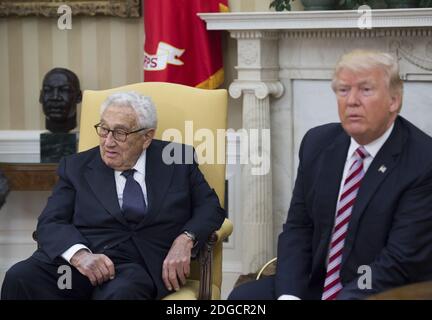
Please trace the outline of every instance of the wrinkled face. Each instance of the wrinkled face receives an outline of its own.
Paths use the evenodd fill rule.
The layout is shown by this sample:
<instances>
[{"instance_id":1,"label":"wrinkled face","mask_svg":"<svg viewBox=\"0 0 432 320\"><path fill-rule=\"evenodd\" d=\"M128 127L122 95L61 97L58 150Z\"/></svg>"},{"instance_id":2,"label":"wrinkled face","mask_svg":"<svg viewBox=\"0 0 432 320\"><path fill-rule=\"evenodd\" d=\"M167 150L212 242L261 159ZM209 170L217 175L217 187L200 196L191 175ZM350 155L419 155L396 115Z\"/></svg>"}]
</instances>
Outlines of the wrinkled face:
<instances>
[{"instance_id":1,"label":"wrinkled face","mask_svg":"<svg viewBox=\"0 0 432 320\"><path fill-rule=\"evenodd\" d=\"M150 144L154 134L154 130L147 131L134 133L128 135L126 141L122 142L115 140L111 131L105 138L100 137L100 151L102 159L106 165L116 170L124 171L133 167L141 154ZM118 129L129 132L140 129L135 112L131 107L120 107L115 105L111 105L106 108L101 117L100 125L107 129L114 130Z\"/></svg>"},{"instance_id":2,"label":"wrinkled face","mask_svg":"<svg viewBox=\"0 0 432 320\"><path fill-rule=\"evenodd\" d=\"M401 99L399 95L390 93L388 77L381 68L374 68L366 71L356 72L346 69L342 69L337 75L337 80L335 90L338 106L338 111L341 123L347 134L354 138L359 144L364 145L369 143L380 137L391 125L396 118Z\"/></svg>"},{"instance_id":3,"label":"wrinkled face","mask_svg":"<svg viewBox=\"0 0 432 320\"><path fill-rule=\"evenodd\" d=\"M63 122L70 118L75 116L76 112L76 104L80 102L80 89L76 88L76 84L69 80L65 73L56 72L48 75L44 80L42 89L40 93L40 102L43 106L44 113L49 120L56 122Z\"/></svg>"}]
</instances>

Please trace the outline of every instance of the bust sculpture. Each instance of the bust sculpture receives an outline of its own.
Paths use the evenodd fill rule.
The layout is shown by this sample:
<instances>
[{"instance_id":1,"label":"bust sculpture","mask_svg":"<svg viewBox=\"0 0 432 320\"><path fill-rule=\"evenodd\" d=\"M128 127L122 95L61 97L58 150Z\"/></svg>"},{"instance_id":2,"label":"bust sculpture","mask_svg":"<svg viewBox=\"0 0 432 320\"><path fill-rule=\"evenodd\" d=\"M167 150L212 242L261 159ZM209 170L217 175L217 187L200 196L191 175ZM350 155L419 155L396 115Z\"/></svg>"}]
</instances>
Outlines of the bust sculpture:
<instances>
[{"instance_id":1,"label":"bust sculpture","mask_svg":"<svg viewBox=\"0 0 432 320\"><path fill-rule=\"evenodd\" d=\"M45 123L47 129L54 133L66 133L75 128L77 123L76 116L77 104L81 102L82 94L80 87L79 80L75 73L65 68L54 68L47 73L44 77L41 91L39 101L42 105L46 120Z\"/></svg>"}]
</instances>

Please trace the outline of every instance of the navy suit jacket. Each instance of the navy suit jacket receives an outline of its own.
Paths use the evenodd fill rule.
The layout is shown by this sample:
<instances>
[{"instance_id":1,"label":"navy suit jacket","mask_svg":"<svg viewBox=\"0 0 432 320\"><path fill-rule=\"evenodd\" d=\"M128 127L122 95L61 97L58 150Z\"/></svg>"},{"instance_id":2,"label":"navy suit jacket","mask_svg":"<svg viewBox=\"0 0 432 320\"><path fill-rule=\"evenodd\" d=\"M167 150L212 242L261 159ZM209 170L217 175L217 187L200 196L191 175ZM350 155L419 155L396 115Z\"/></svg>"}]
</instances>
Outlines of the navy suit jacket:
<instances>
[{"instance_id":1,"label":"navy suit jacket","mask_svg":"<svg viewBox=\"0 0 432 320\"><path fill-rule=\"evenodd\" d=\"M337 299L359 299L395 287L415 282L432 279L432 139L406 120L399 116L396 120L393 131L372 162L365 175L358 193L350 221L344 247L340 274L343 287ZM275 281L276 297L285 294L291 294L306 299L320 299L326 272L326 262L335 216L337 199L350 140L340 124L328 124L310 130L303 139L299 154L300 162L287 220L279 237L277 270ZM360 289L358 285L359 276L366 275L363 270L358 268L364 264L370 267L372 289ZM385 172L379 169L383 164L386 168Z\"/></svg>"},{"instance_id":2,"label":"navy suit jacket","mask_svg":"<svg viewBox=\"0 0 432 320\"><path fill-rule=\"evenodd\" d=\"M118 200L113 169L105 165L100 156L99 147L63 158L58 167L59 179L38 221L37 234L40 248L32 255L37 259L48 262L57 261L64 264L61 254L74 244L81 243L90 248L93 253L101 253L129 239L135 243L158 290L158 298L168 293L163 284L162 277L162 264L175 238L185 230L195 233L199 244L204 244L211 232L220 227L225 217L225 211L221 208L216 193L209 186L195 162L188 164L165 164L162 160L163 149L168 143L160 140L153 140L146 152L146 184L148 196L148 210L141 222L136 225L129 225L121 211ZM187 158L194 153L192 147L179 144L172 144L177 159Z\"/></svg>"}]
</instances>

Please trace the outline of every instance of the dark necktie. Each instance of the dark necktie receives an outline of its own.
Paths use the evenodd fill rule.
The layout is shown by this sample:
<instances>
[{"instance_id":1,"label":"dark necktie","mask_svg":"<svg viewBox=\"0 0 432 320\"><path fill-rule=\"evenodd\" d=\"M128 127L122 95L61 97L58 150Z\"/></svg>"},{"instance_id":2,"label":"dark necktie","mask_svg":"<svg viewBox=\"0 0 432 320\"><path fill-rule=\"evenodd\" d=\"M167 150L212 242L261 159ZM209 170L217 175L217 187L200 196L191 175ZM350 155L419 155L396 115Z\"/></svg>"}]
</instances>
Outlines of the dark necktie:
<instances>
[{"instance_id":1,"label":"dark necktie","mask_svg":"<svg viewBox=\"0 0 432 320\"><path fill-rule=\"evenodd\" d=\"M125 187L123 193L123 202L122 207L123 213L126 219L130 222L137 223L141 221L145 214L147 208L144 196L141 187L138 182L134 179L134 175L135 169L128 169L130 170L123 171L122 174L126 179Z\"/></svg>"}]
</instances>

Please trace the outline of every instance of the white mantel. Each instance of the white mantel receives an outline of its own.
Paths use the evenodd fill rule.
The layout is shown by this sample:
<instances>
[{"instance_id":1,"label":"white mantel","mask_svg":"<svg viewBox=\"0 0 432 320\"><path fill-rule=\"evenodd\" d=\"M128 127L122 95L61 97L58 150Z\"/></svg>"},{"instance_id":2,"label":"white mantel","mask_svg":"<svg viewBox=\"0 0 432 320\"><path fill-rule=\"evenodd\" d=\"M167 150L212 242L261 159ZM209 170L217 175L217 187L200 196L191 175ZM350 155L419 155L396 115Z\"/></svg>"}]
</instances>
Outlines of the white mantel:
<instances>
[{"instance_id":1,"label":"white mantel","mask_svg":"<svg viewBox=\"0 0 432 320\"><path fill-rule=\"evenodd\" d=\"M199 16L206 21L208 30L301 30L326 29L345 29L347 28L358 29L358 20L361 14L354 10L344 10L336 11L330 10L328 11L302 11L280 12L248 12L226 13L222 14L218 13L200 13ZM372 10L372 28L395 28L430 27L432 24L432 8L416 8L414 9L382 9Z\"/></svg>"},{"instance_id":2,"label":"white mantel","mask_svg":"<svg viewBox=\"0 0 432 320\"><path fill-rule=\"evenodd\" d=\"M229 87L230 95L235 98L243 97L243 129L271 129L271 145L259 145L261 153L271 156L271 170L268 174L260 176L251 175L250 165L244 164L242 170L242 224L235 226L235 232L241 232L242 272L255 272L263 263L276 254L277 237L285 220L296 173L298 148L303 135L311 127L328 122L338 121L335 102L330 86L333 68L340 55L355 48L371 48L391 52L400 59L401 75L406 82L403 115L427 132L432 135L432 9L390 9L359 13L355 11L319 11L228 13L198 15L206 21L208 30L227 30L237 41L238 55L237 78ZM371 19L372 29L358 29L358 19Z\"/></svg>"}]
</instances>

